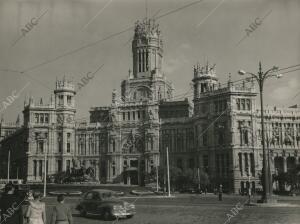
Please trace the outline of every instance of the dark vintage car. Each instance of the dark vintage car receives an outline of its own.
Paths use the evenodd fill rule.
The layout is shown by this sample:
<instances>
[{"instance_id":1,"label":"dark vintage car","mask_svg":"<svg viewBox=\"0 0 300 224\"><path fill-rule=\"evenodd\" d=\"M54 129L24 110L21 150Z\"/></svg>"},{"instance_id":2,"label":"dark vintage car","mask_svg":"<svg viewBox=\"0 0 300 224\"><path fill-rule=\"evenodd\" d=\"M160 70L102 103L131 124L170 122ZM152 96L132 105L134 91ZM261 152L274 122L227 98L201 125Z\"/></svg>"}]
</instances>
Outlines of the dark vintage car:
<instances>
[{"instance_id":1,"label":"dark vintage car","mask_svg":"<svg viewBox=\"0 0 300 224\"><path fill-rule=\"evenodd\" d=\"M99 189L93 190L87 192L83 194L81 199L79 203L76 208L82 216L93 215L97 215L102 216L104 220L108 220L116 218L131 218L136 213L135 206L136 205L121 200L117 198L115 192L108 190Z\"/></svg>"}]
</instances>

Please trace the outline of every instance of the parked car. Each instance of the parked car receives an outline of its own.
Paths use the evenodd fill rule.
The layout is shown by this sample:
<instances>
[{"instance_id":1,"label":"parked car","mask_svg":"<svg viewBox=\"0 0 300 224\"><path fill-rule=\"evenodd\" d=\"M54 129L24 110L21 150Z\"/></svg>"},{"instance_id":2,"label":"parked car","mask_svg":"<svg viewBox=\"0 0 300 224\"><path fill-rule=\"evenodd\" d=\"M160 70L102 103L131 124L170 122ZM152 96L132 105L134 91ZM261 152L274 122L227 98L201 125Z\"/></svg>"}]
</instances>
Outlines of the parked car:
<instances>
[{"instance_id":1,"label":"parked car","mask_svg":"<svg viewBox=\"0 0 300 224\"><path fill-rule=\"evenodd\" d=\"M108 190L101 189L92 190L87 192L83 194L76 208L80 213L81 216L93 215L97 215L102 216L104 220L109 220L115 218L129 218L133 217L136 212L135 205L121 200L115 197L115 192Z\"/></svg>"}]
</instances>

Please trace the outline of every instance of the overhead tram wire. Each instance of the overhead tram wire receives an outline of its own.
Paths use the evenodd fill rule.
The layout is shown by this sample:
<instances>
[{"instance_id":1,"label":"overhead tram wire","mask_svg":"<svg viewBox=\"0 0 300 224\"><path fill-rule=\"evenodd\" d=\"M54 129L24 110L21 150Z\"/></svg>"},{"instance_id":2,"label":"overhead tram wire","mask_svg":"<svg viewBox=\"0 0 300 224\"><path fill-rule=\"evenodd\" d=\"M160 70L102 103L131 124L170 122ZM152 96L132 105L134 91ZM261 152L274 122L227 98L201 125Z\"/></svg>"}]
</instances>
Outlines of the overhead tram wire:
<instances>
[{"instance_id":1,"label":"overhead tram wire","mask_svg":"<svg viewBox=\"0 0 300 224\"><path fill-rule=\"evenodd\" d=\"M54 58L36 65L30 67L24 70L23 73L31 71L36 69L37 68L42 66L53 62L59 59L75 53L95 45L106 40L108 40L114 37L124 33L134 28L136 26L131 26L129 27L124 29L120 31L107 36L101 39L91 43L87 44L75 49L69 51L61 55L57 56ZM199 0L201 1L195 1L191 3L185 5L174 10L170 10L170 11L155 18L158 19L159 19L174 13L189 7L193 5L198 4L204 0Z\"/></svg>"}]
</instances>

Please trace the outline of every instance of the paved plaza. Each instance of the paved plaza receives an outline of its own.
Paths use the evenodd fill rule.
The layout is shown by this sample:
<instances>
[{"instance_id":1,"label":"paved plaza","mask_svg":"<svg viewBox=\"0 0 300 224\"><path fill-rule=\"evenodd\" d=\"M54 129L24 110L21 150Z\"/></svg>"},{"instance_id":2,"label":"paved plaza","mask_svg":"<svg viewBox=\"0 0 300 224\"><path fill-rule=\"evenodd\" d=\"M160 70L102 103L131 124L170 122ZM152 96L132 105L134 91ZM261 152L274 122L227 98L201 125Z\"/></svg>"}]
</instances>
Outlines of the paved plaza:
<instances>
[{"instance_id":1,"label":"paved plaza","mask_svg":"<svg viewBox=\"0 0 300 224\"><path fill-rule=\"evenodd\" d=\"M300 224L300 198L288 197L279 198L278 205L269 207L251 206L242 206L247 201L247 197L237 196L224 196L223 201L218 201L216 195L182 195L171 198L127 198L123 200L136 203L137 213L132 219L126 219L110 221L104 221L99 217L80 217L77 211L73 209L74 221L75 224L117 223L146 224L190 224L195 223L208 224L212 223L221 224L234 224L238 223L245 224ZM47 216L50 216L51 212L51 208L55 202L55 198L46 198L47 208ZM79 198L68 198L66 202L72 207L74 208L78 199ZM238 207L240 209L233 209Z\"/></svg>"}]
</instances>

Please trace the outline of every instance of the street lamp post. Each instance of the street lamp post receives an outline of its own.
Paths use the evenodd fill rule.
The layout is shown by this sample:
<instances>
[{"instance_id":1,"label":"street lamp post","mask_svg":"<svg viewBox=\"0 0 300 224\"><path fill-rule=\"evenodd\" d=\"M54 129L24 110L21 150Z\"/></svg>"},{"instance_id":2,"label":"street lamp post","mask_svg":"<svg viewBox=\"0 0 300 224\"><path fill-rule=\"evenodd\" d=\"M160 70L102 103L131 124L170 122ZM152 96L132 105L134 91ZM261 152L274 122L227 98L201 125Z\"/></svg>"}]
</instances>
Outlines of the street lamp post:
<instances>
[{"instance_id":1,"label":"street lamp post","mask_svg":"<svg viewBox=\"0 0 300 224\"><path fill-rule=\"evenodd\" d=\"M272 72L276 72L278 71L278 67L274 66L270 69L265 72L262 72L261 62L259 62L259 69L258 74L255 74L241 70L237 72L241 75L249 74L250 75L258 82L260 95L261 118L262 138L263 160L263 176L264 174L263 183L263 193L261 201L262 203L266 203L274 201L273 199L272 201L272 192L270 189L270 170L269 172L270 167L269 160L268 162L267 155L265 145L264 124L264 118L263 97L263 86L266 79L275 76L281 79L282 75L277 73L276 75Z\"/></svg>"}]
</instances>

